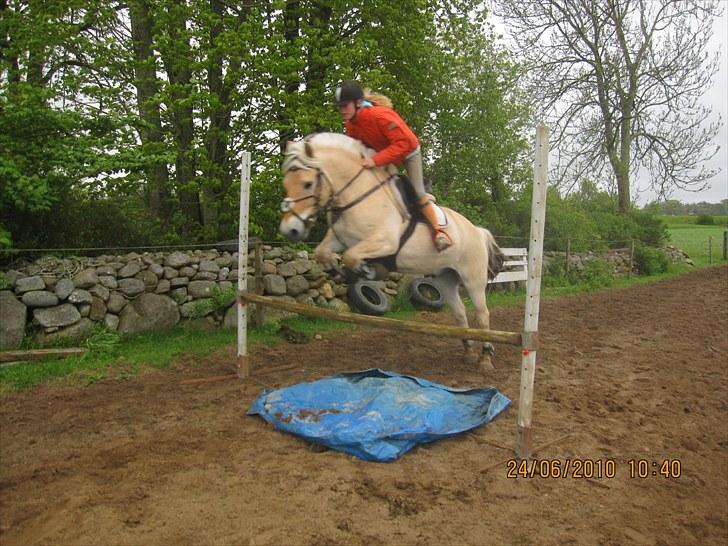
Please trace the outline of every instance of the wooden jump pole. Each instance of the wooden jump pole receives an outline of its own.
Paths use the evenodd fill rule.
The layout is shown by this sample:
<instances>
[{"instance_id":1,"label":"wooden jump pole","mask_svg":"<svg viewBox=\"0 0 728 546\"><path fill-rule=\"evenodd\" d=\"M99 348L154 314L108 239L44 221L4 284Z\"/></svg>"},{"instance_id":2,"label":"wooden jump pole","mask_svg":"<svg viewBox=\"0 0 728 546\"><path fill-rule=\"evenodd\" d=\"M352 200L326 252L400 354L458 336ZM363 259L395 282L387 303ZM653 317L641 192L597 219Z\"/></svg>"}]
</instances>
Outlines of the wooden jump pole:
<instances>
[{"instance_id":1,"label":"wooden jump pole","mask_svg":"<svg viewBox=\"0 0 728 546\"><path fill-rule=\"evenodd\" d=\"M248 239L249 211L249 196L251 157L251 153L243 150L241 161L240 203L239 214L238 261L238 292L241 293L247 290ZM238 298L237 323L237 373L240 378L246 378L250 373L250 365L247 350L247 302L241 298Z\"/></svg>"},{"instance_id":2,"label":"wooden jump pole","mask_svg":"<svg viewBox=\"0 0 728 546\"><path fill-rule=\"evenodd\" d=\"M532 199L532 210L529 245L527 292L524 321L521 379L519 405L517 421L518 431L518 442L517 455L524 459L529 458L532 451L532 411L538 337L538 323L543 255L543 243L547 189L549 142L549 132L546 126L538 125L536 132L534 167L534 177Z\"/></svg>"},{"instance_id":3,"label":"wooden jump pole","mask_svg":"<svg viewBox=\"0 0 728 546\"><path fill-rule=\"evenodd\" d=\"M279 300L247 292L240 292L240 299L249 302L303 315L363 325L391 330L430 334L465 339L494 342L518 346L522 346L522 337L520 333L502 331L477 329L435 324L424 322L395 319L344 312Z\"/></svg>"}]
</instances>

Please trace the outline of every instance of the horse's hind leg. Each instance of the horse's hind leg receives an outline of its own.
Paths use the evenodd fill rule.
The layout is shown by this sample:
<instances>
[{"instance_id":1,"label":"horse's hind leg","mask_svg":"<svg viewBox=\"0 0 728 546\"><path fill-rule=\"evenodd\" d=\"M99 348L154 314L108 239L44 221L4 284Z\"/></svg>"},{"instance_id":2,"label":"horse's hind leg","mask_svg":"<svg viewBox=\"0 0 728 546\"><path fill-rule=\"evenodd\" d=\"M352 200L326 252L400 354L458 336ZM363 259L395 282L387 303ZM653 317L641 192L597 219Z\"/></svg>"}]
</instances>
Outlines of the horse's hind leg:
<instances>
[{"instance_id":1,"label":"horse's hind leg","mask_svg":"<svg viewBox=\"0 0 728 546\"><path fill-rule=\"evenodd\" d=\"M478 327L486 330L490 330L490 316L487 308L485 292L486 286L484 278L473 281L472 279L462 278L475 310L475 316ZM490 342L484 342L482 348L482 352L478 362L482 371L493 371L494 367L491 361L491 357L496 352L493 346Z\"/></svg>"},{"instance_id":2,"label":"horse's hind leg","mask_svg":"<svg viewBox=\"0 0 728 546\"><path fill-rule=\"evenodd\" d=\"M445 270L437 276L441 290L442 295L444 300L453 312L457 325L461 327L468 327L468 322L466 310L463 302L459 294L459 288L461 281L459 276L454 270ZM465 349L465 361L470 364L475 364L478 359L473 340L463 340L463 344Z\"/></svg>"}]
</instances>

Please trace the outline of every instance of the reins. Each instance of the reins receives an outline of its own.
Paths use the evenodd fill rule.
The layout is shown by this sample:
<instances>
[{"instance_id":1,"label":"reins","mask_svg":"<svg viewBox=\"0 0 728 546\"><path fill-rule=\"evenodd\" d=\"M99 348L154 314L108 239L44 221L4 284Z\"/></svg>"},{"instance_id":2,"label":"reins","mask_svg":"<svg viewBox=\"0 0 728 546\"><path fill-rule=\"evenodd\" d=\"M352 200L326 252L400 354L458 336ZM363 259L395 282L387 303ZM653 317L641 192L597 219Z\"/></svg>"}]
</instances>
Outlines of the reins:
<instances>
[{"instance_id":1,"label":"reins","mask_svg":"<svg viewBox=\"0 0 728 546\"><path fill-rule=\"evenodd\" d=\"M342 206L330 206L329 209L332 215L331 220L331 225L335 224L340 218L345 211L355 206L363 201L368 197L383 187L390 178L385 178L380 181L374 172L375 177L377 180L377 184L346 205ZM334 199L353 183L364 170L364 168L362 168L353 179L352 179L340 190L333 195L329 202L333 203Z\"/></svg>"},{"instance_id":2,"label":"reins","mask_svg":"<svg viewBox=\"0 0 728 546\"><path fill-rule=\"evenodd\" d=\"M391 177L379 180L375 172L375 177L377 181L376 185L365 192L347 204L342 206L338 206L334 204L337 198L357 180L367 168L363 167L337 191L334 191L334 187L328 175L318 167L312 167L317 171L316 188L311 194L300 197L296 199L286 198L282 201L281 208L282 212L289 212L305 224L313 223L318 212L331 212L331 225L335 224L340 218L345 211L355 206L377 191L382 188ZM304 219L292 209L295 203L303 201L308 199L313 199L316 212L306 219ZM323 205L321 203L322 184L320 183L323 178L332 190L331 195Z\"/></svg>"}]
</instances>

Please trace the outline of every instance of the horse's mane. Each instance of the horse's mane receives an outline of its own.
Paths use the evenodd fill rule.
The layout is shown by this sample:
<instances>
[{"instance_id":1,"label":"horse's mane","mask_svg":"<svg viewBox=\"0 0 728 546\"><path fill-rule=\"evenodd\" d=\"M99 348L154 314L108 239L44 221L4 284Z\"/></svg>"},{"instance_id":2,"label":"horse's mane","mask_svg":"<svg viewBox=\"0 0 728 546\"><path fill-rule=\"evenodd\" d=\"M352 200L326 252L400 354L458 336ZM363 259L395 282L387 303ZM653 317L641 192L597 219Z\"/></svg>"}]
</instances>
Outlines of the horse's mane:
<instances>
[{"instance_id":1,"label":"horse's mane","mask_svg":"<svg viewBox=\"0 0 728 546\"><path fill-rule=\"evenodd\" d=\"M344 134L336 133L317 133L308 138L309 143L315 148L334 148L344 151L348 151L358 155L365 154L369 149L360 141Z\"/></svg>"},{"instance_id":2,"label":"horse's mane","mask_svg":"<svg viewBox=\"0 0 728 546\"><path fill-rule=\"evenodd\" d=\"M288 143L285 154L285 158L282 166L284 173L293 168L317 167L319 163L316 157L316 150L325 148L339 150L354 154L368 156L374 152L368 148L360 141L344 134L336 133L317 133L309 136L300 141L293 141Z\"/></svg>"}]
</instances>

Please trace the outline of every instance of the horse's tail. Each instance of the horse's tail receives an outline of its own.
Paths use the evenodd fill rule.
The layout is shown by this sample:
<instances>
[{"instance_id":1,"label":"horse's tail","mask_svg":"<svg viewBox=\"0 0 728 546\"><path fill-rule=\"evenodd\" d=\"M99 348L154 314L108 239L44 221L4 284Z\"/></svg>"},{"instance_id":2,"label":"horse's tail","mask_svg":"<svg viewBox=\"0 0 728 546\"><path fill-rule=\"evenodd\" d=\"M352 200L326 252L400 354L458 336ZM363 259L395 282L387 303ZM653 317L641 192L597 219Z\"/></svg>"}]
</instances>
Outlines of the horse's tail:
<instances>
[{"instance_id":1,"label":"horse's tail","mask_svg":"<svg viewBox=\"0 0 728 546\"><path fill-rule=\"evenodd\" d=\"M484 228L479 228L488 254L488 278L493 279L502 270L504 261L504 254L500 249L490 231Z\"/></svg>"},{"instance_id":2,"label":"horse's tail","mask_svg":"<svg viewBox=\"0 0 728 546\"><path fill-rule=\"evenodd\" d=\"M374 92L370 89L364 89L364 98L368 101L377 106L384 106L389 108L393 108L393 104L391 100L386 96L382 94Z\"/></svg>"}]
</instances>

